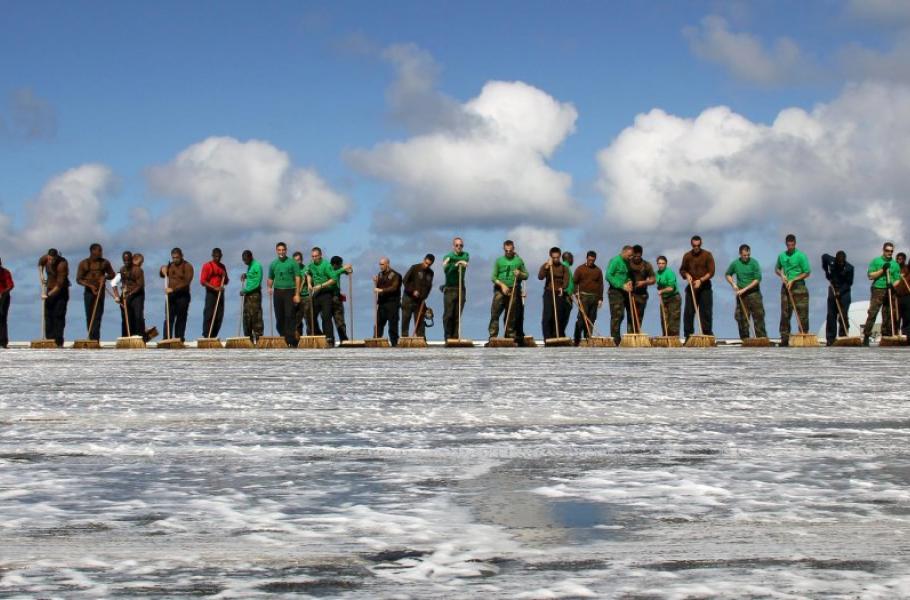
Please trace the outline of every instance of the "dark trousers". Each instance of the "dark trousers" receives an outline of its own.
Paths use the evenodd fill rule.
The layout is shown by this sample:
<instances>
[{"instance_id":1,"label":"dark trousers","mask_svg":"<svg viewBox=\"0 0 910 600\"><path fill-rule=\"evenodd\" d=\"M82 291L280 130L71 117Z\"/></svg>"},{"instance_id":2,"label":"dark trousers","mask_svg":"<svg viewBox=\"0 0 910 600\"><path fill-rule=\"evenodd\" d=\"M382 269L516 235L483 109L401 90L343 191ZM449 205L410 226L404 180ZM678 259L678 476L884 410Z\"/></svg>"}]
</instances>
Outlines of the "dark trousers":
<instances>
[{"instance_id":1,"label":"dark trousers","mask_svg":"<svg viewBox=\"0 0 910 600\"><path fill-rule=\"evenodd\" d=\"M333 294L332 299L332 315L336 331L338 335L339 342L348 340L346 329L344 310L344 303L341 298L340 294Z\"/></svg>"},{"instance_id":2,"label":"dark trousers","mask_svg":"<svg viewBox=\"0 0 910 600\"><path fill-rule=\"evenodd\" d=\"M242 296L243 310L243 327L244 335L248 337L255 343L264 333L264 327L262 315L262 297L261 290L257 290L249 292Z\"/></svg>"},{"instance_id":3,"label":"dark trousers","mask_svg":"<svg viewBox=\"0 0 910 600\"><path fill-rule=\"evenodd\" d=\"M401 299L401 336L410 336L410 332L412 328L411 323L416 318L417 320L415 334L418 337L425 337L425 328L424 317L426 308L422 308L422 302L406 295Z\"/></svg>"},{"instance_id":4,"label":"dark trousers","mask_svg":"<svg viewBox=\"0 0 910 600\"><path fill-rule=\"evenodd\" d=\"M0 295L0 347L6 348L9 342L8 335L8 315L11 302L11 294L7 292Z\"/></svg>"},{"instance_id":5,"label":"dark trousers","mask_svg":"<svg viewBox=\"0 0 910 600\"><path fill-rule=\"evenodd\" d=\"M89 288L84 288L84 303L86 322L88 333L88 339L95 340L100 340L100 332L102 319L104 311L105 297L105 291L102 289L100 296L95 293ZM96 297L97 295L97 308L95 308Z\"/></svg>"},{"instance_id":6,"label":"dark trousers","mask_svg":"<svg viewBox=\"0 0 910 600\"><path fill-rule=\"evenodd\" d=\"M459 337L459 320L466 301L466 295L464 290L462 290L460 307L458 301L459 292L457 287L446 287L444 290L444 307L443 322L445 339L454 339Z\"/></svg>"},{"instance_id":7,"label":"dark trousers","mask_svg":"<svg viewBox=\"0 0 910 600\"><path fill-rule=\"evenodd\" d=\"M397 346L399 335L398 333L399 325L400 299L394 295L390 298L384 300L380 298L377 304L377 328L376 337L383 337L384 329L387 323L389 327L389 338L392 346Z\"/></svg>"},{"instance_id":8,"label":"dark trousers","mask_svg":"<svg viewBox=\"0 0 910 600\"><path fill-rule=\"evenodd\" d=\"M331 291L327 290L322 290L312 297L315 319L314 326L318 330L312 335L324 335L327 339L329 346L334 346L333 313L333 295Z\"/></svg>"},{"instance_id":9,"label":"dark trousers","mask_svg":"<svg viewBox=\"0 0 910 600\"><path fill-rule=\"evenodd\" d=\"M543 293L542 299L543 303L542 320L542 332L545 339L549 339L557 337L565 337L565 328L566 326L564 317L568 316L567 298L563 295L556 294L555 310L554 314L554 304L552 292L547 288ZM557 325L556 321L557 317L559 321Z\"/></svg>"},{"instance_id":10,"label":"dark trousers","mask_svg":"<svg viewBox=\"0 0 910 600\"><path fill-rule=\"evenodd\" d=\"M697 289L691 288L686 288L683 322L684 320L684 334L686 339L695 333L694 323L695 313L695 305L693 304L692 291L694 289L696 299L697 298L700 317L701 331L702 335L713 335L713 294L712 287L710 282L705 282Z\"/></svg>"},{"instance_id":11,"label":"dark trousers","mask_svg":"<svg viewBox=\"0 0 910 600\"><path fill-rule=\"evenodd\" d=\"M596 322L599 302L596 295L584 293L579 293L579 307L574 332L574 340L575 344L580 343L583 334L587 340L593 335L593 327ZM586 316L589 324L584 321Z\"/></svg>"},{"instance_id":12,"label":"dark trousers","mask_svg":"<svg viewBox=\"0 0 910 600\"><path fill-rule=\"evenodd\" d=\"M900 317L900 330L902 335L908 336L908 340L910 340L910 295L906 295L902 296L898 296L896 300Z\"/></svg>"},{"instance_id":13,"label":"dark trousers","mask_svg":"<svg viewBox=\"0 0 910 600\"><path fill-rule=\"evenodd\" d=\"M296 329L296 313L293 298L295 293L295 289L273 289L273 303L277 330L279 335L285 338L286 342L289 346L297 346Z\"/></svg>"},{"instance_id":14,"label":"dark trousers","mask_svg":"<svg viewBox=\"0 0 910 600\"><path fill-rule=\"evenodd\" d=\"M168 308L170 315L170 323L165 323L166 336L169 334L171 339L178 338L182 341L185 341L185 332L188 313L191 297L190 293L188 289L168 293Z\"/></svg>"},{"instance_id":15,"label":"dark trousers","mask_svg":"<svg viewBox=\"0 0 910 600\"><path fill-rule=\"evenodd\" d=\"M848 331L844 329L844 324L841 319L837 306L838 300L843 313L843 319L849 329L849 309L851 302L851 292L841 293L836 300L833 292L829 287L827 301L826 330L826 339L829 344L833 343L838 336L848 336Z\"/></svg>"},{"instance_id":16,"label":"dark trousers","mask_svg":"<svg viewBox=\"0 0 910 600\"><path fill-rule=\"evenodd\" d=\"M58 347L62 346L64 342L64 334L66 315L69 299L69 288L64 288L53 296L49 296L45 301L45 335L46 339L54 339Z\"/></svg>"},{"instance_id":17,"label":"dark trousers","mask_svg":"<svg viewBox=\"0 0 910 600\"><path fill-rule=\"evenodd\" d=\"M125 312L121 307L121 313L125 313L122 324L122 336L131 335L140 335L146 341L145 331L144 306L145 297L144 290L130 295L126 297Z\"/></svg>"},{"instance_id":18,"label":"dark trousers","mask_svg":"<svg viewBox=\"0 0 910 600\"><path fill-rule=\"evenodd\" d=\"M224 302L223 293L219 302L219 293L206 287L206 292L203 316L203 324L202 337L210 337L217 338L219 334L223 319L224 313Z\"/></svg>"}]
</instances>

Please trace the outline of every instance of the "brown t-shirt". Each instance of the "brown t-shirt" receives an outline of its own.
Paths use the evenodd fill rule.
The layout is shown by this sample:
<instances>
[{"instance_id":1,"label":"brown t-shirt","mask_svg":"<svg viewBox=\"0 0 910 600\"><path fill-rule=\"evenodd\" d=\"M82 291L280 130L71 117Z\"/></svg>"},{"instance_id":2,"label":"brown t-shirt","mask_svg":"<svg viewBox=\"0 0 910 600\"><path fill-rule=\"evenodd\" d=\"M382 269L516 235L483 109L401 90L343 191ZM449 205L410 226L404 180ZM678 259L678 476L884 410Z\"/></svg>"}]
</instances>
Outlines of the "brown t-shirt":
<instances>
[{"instance_id":1,"label":"brown t-shirt","mask_svg":"<svg viewBox=\"0 0 910 600\"><path fill-rule=\"evenodd\" d=\"M910 295L910 291L907 287L907 282L910 281L910 266L904 265L906 266L901 267L901 280L894 285L894 290L897 296L902 297Z\"/></svg>"},{"instance_id":2,"label":"brown t-shirt","mask_svg":"<svg viewBox=\"0 0 910 600\"><path fill-rule=\"evenodd\" d=\"M106 258L96 258L88 257L80 262L77 269L77 283L86 287L90 287L97 290L105 281L115 277L115 273L111 264Z\"/></svg>"},{"instance_id":3,"label":"brown t-shirt","mask_svg":"<svg viewBox=\"0 0 910 600\"><path fill-rule=\"evenodd\" d=\"M638 282L644 281L655 277L655 273L652 265L647 261L642 260L639 264L635 264L631 259L628 263L630 277L633 284L633 293L646 296L648 293L647 286L635 287Z\"/></svg>"},{"instance_id":4,"label":"brown t-shirt","mask_svg":"<svg viewBox=\"0 0 910 600\"><path fill-rule=\"evenodd\" d=\"M604 282L604 276L602 271L598 266L589 267L585 263L575 269L574 276L576 290L580 293L590 294L596 296L599 302L603 300Z\"/></svg>"},{"instance_id":5,"label":"brown t-shirt","mask_svg":"<svg viewBox=\"0 0 910 600\"><path fill-rule=\"evenodd\" d=\"M172 262L168 264L166 270L168 282L168 286L175 292L177 291L188 290L193 280L194 274L193 266L188 262L184 260L179 266Z\"/></svg>"},{"instance_id":6,"label":"brown t-shirt","mask_svg":"<svg viewBox=\"0 0 910 600\"><path fill-rule=\"evenodd\" d=\"M697 255L690 251L683 256L682 262L679 273L684 279L687 273L694 279L698 279L707 275L709 280L715 275L715 264L713 256L709 251L702 249Z\"/></svg>"},{"instance_id":7,"label":"brown t-shirt","mask_svg":"<svg viewBox=\"0 0 910 600\"><path fill-rule=\"evenodd\" d=\"M552 273L552 279L555 284L556 289L564 290L568 287L569 275L569 269L560 263L557 265L551 265ZM549 290L551 285L551 277L550 270L546 269L546 263L539 268L538 279L545 281L545 290Z\"/></svg>"}]
</instances>

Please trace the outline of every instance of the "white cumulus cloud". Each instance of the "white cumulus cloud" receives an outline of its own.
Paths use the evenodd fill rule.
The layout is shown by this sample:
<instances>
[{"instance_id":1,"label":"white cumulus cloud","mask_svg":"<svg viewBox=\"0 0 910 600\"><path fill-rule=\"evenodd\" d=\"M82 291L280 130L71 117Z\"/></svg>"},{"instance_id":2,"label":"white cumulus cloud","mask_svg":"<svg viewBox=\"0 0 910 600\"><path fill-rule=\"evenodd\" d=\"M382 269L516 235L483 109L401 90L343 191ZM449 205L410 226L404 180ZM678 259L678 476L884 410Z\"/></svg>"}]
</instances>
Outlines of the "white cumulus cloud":
<instances>
[{"instance_id":1,"label":"white cumulus cloud","mask_svg":"<svg viewBox=\"0 0 910 600\"><path fill-rule=\"evenodd\" d=\"M678 117L657 109L640 116L598 155L599 188L605 199L606 220L610 228L666 237L694 233L722 235L745 229L793 230L806 239L854 244L858 247L879 244L885 237L900 243L907 242L907 223L900 211L910 193L910 87L896 84L867 83L847 87L839 97L810 111L794 108L784 109L770 125L756 123L724 107L709 108L693 119Z\"/></svg>"},{"instance_id":2,"label":"white cumulus cloud","mask_svg":"<svg viewBox=\"0 0 910 600\"><path fill-rule=\"evenodd\" d=\"M432 89L437 70L429 55L411 45L387 48L383 56L397 65L399 76L389 93L392 112L417 133L404 141L382 143L369 150L356 150L347 154L350 161L361 172L392 185L391 201L376 214L377 229L402 230L414 224L433 227L475 226L483 228L516 226L522 224L555 227L573 224L579 220L579 209L571 195L572 176L552 168L547 162L561 144L574 130L578 114L573 105L558 101L544 91L522 82L491 81L485 84L477 97L460 104Z\"/></svg>"},{"instance_id":3,"label":"white cumulus cloud","mask_svg":"<svg viewBox=\"0 0 910 600\"><path fill-rule=\"evenodd\" d=\"M210 137L183 150L168 164L150 168L147 173L148 186L153 193L175 200L173 205L153 228L161 236L185 235L199 230L200 223L226 237L240 237L264 233L291 231L309 233L325 229L347 216L352 204L346 196L336 191L313 169L294 166L288 154L265 141L252 140L243 142L231 137Z\"/></svg>"}]
</instances>

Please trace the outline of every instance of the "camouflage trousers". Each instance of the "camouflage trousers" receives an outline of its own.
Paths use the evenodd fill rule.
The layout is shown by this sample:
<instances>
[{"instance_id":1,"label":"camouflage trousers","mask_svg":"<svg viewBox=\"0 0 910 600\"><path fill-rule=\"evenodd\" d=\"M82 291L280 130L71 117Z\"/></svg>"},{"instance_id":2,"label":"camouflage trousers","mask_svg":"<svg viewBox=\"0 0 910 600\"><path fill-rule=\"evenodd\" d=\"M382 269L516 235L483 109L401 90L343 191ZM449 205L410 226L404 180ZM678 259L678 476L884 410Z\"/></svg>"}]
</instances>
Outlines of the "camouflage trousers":
<instances>
[{"instance_id":1,"label":"camouflage trousers","mask_svg":"<svg viewBox=\"0 0 910 600\"><path fill-rule=\"evenodd\" d=\"M795 305L798 321L798 325L804 333L808 332L810 326L809 319L809 294L805 282L801 280L792 284L789 296L785 285L781 285L781 315L779 331L782 344L788 343L791 330L791 319L793 316L794 303ZM790 294L793 298L793 303L790 300Z\"/></svg>"},{"instance_id":2,"label":"camouflage trousers","mask_svg":"<svg viewBox=\"0 0 910 600\"><path fill-rule=\"evenodd\" d=\"M736 300L736 305L734 316L738 326L739 334L741 339L745 339L751 337L749 320L750 315L754 326L755 334L757 338L767 337L765 322L765 314L763 304L763 299L759 289L754 289L740 296L740 300ZM747 312L743 313L743 304Z\"/></svg>"},{"instance_id":3,"label":"camouflage trousers","mask_svg":"<svg viewBox=\"0 0 910 600\"><path fill-rule=\"evenodd\" d=\"M339 341L345 341L349 338L346 333L346 327L344 311L344 303L339 294L335 294L332 303L332 316L336 331L337 331Z\"/></svg>"},{"instance_id":4,"label":"camouflage trousers","mask_svg":"<svg viewBox=\"0 0 910 600\"><path fill-rule=\"evenodd\" d=\"M498 337L499 331L499 322L504 313L509 313L509 307L511 295L505 295L497 285L494 290L491 306L491 315L488 327L488 333L490 338ZM514 338L517 313L516 304L521 302L521 289L517 287L514 293L516 299L512 301L513 305L510 313L508 317L510 322L505 324L505 333L503 337L508 338Z\"/></svg>"},{"instance_id":5,"label":"camouflage trousers","mask_svg":"<svg viewBox=\"0 0 910 600\"><path fill-rule=\"evenodd\" d=\"M319 335L319 333L313 333L314 329L314 318L311 318L312 312L312 299L310 295L301 296L301 302L295 305L296 329L298 336L303 336L304 323L306 326L306 335ZM318 331L318 327L315 329Z\"/></svg>"},{"instance_id":6,"label":"camouflage trousers","mask_svg":"<svg viewBox=\"0 0 910 600\"><path fill-rule=\"evenodd\" d=\"M621 340L621 326L624 316L628 314L629 309L628 292L618 289L610 288L607 294L610 311L610 335L618 345Z\"/></svg>"},{"instance_id":7,"label":"camouflage trousers","mask_svg":"<svg viewBox=\"0 0 910 600\"><path fill-rule=\"evenodd\" d=\"M864 336L870 336L878 313L881 311L882 315L881 336L894 336L891 324L892 318L892 310L889 301L889 297L893 297L893 292L890 296L887 289L873 288L871 290L869 307L867 315L867 319L863 330Z\"/></svg>"},{"instance_id":8,"label":"camouflage trousers","mask_svg":"<svg viewBox=\"0 0 910 600\"><path fill-rule=\"evenodd\" d=\"M682 300L678 292L674 296L662 298L663 305L661 319L661 323L665 336L674 337L679 337L680 333L680 326L682 307Z\"/></svg>"},{"instance_id":9,"label":"camouflage trousers","mask_svg":"<svg viewBox=\"0 0 910 600\"><path fill-rule=\"evenodd\" d=\"M264 334L264 328L262 312L262 295L260 290L256 290L245 294L242 299L243 307L243 327L244 335L255 341Z\"/></svg>"}]
</instances>

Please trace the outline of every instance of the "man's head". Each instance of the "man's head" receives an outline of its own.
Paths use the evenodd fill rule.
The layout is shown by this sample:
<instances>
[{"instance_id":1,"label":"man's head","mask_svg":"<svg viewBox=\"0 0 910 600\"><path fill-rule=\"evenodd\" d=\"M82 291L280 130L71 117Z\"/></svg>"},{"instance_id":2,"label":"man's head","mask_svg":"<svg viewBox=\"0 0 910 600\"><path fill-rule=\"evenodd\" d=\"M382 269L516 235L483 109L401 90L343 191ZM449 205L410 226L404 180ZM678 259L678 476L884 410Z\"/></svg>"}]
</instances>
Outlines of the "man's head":
<instances>
[{"instance_id":1,"label":"man's head","mask_svg":"<svg viewBox=\"0 0 910 600\"><path fill-rule=\"evenodd\" d=\"M287 257L287 244L283 242L276 243L276 254L279 259L283 259Z\"/></svg>"},{"instance_id":2,"label":"man's head","mask_svg":"<svg viewBox=\"0 0 910 600\"><path fill-rule=\"evenodd\" d=\"M433 265L435 261L435 257L432 253L428 253L424 258L423 260L423 264L424 268L428 268L432 266Z\"/></svg>"},{"instance_id":3,"label":"man's head","mask_svg":"<svg viewBox=\"0 0 910 600\"><path fill-rule=\"evenodd\" d=\"M132 264L132 261L133 255L131 251L125 251L122 254L123 265L128 265Z\"/></svg>"},{"instance_id":4,"label":"man's head","mask_svg":"<svg viewBox=\"0 0 910 600\"><path fill-rule=\"evenodd\" d=\"M183 261L183 253L181 248L176 247L171 250L171 258L174 263L180 265Z\"/></svg>"},{"instance_id":5,"label":"man's head","mask_svg":"<svg viewBox=\"0 0 910 600\"><path fill-rule=\"evenodd\" d=\"M622 249L620 255L624 260L628 260L632 257L633 251L633 246L629 245L622 246Z\"/></svg>"},{"instance_id":6,"label":"man's head","mask_svg":"<svg viewBox=\"0 0 910 600\"><path fill-rule=\"evenodd\" d=\"M906 254L902 252L901 252L896 255L896 260L901 267L903 267L906 263Z\"/></svg>"},{"instance_id":7,"label":"man's head","mask_svg":"<svg viewBox=\"0 0 910 600\"><path fill-rule=\"evenodd\" d=\"M589 250L586 254L586 263L588 267L593 267L596 261L597 257L597 253L593 250Z\"/></svg>"},{"instance_id":8,"label":"man's head","mask_svg":"<svg viewBox=\"0 0 910 600\"><path fill-rule=\"evenodd\" d=\"M334 269L338 269L342 267L343 263L343 258L339 256L332 256L330 259L330 264Z\"/></svg>"},{"instance_id":9,"label":"man's head","mask_svg":"<svg viewBox=\"0 0 910 600\"><path fill-rule=\"evenodd\" d=\"M751 247L747 244L742 244L739 248L739 253L740 259L744 262L748 262L751 256Z\"/></svg>"},{"instance_id":10,"label":"man's head","mask_svg":"<svg viewBox=\"0 0 910 600\"><path fill-rule=\"evenodd\" d=\"M454 251L459 254L463 251L464 245L463 239L459 237L455 237L452 242Z\"/></svg>"},{"instance_id":11,"label":"man's head","mask_svg":"<svg viewBox=\"0 0 910 600\"><path fill-rule=\"evenodd\" d=\"M643 248L641 245L632 245L632 249L631 262L636 264L640 264L642 262Z\"/></svg>"},{"instance_id":12,"label":"man's head","mask_svg":"<svg viewBox=\"0 0 910 600\"><path fill-rule=\"evenodd\" d=\"M140 253L137 253L132 255L132 264L137 267L142 267L144 263L144 255Z\"/></svg>"},{"instance_id":13,"label":"man's head","mask_svg":"<svg viewBox=\"0 0 910 600\"><path fill-rule=\"evenodd\" d=\"M847 256L845 251L840 250L836 252L835 259L835 263L842 266L846 264Z\"/></svg>"},{"instance_id":14,"label":"man's head","mask_svg":"<svg viewBox=\"0 0 910 600\"><path fill-rule=\"evenodd\" d=\"M549 254L551 261L555 264L559 264L561 259L562 252L559 247L553 247L549 250Z\"/></svg>"},{"instance_id":15,"label":"man's head","mask_svg":"<svg viewBox=\"0 0 910 600\"><path fill-rule=\"evenodd\" d=\"M885 242L882 249L883 257L891 259L894 251L894 244L891 242Z\"/></svg>"},{"instance_id":16,"label":"man's head","mask_svg":"<svg viewBox=\"0 0 910 600\"><path fill-rule=\"evenodd\" d=\"M90 247L90 256L93 258L101 258L103 255L103 250L101 245L97 243L93 243Z\"/></svg>"},{"instance_id":17,"label":"man's head","mask_svg":"<svg viewBox=\"0 0 910 600\"><path fill-rule=\"evenodd\" d=\"M379 265L380 271L384 273L388 271L390 267L390 263L388 258L387 257L383 257L379 259Z\"/></svg>"},{"instance_id":18,"label":"man's head","mask_svg":"<svg viewBox=\"0 0 910 600\"><path fill-rule=\"evenodd\" d=\"M701 250L702 243L702 239L699 235L695 235L690 238L690 244L692 249L695 254L698 254Z\"/></svg>"},{"instance_id":19,"label":"man's head","mask_svg":"<svg viewBox=\"0 0 910 600\"><path fill-rule=\"evenodd\" d=\"M221 249L216 247L212 250L211 254L212 260L216 263L220 263L222 258L223 254Z\"/></svg>"},{"instance_id":20,"label":"man's head","mask_svg":"<svg viewBox=\"0 0 910 600\"><path fill-rule=\"evenodd\" d=\"M785 243L787 251L791 251L795 250L796 246L796 236L793 234L788 234L785 238Z\"/></svg>"},{"instance_id":21,"label":"man's head","mask_svg":"<svg viewBox=\"0 0 910 600\"><path fill-rule=\"evenodd\" d=\"M299 264L303 264L303 256L302 252L298 251L295 251L292 256L293 260L297 262Z\"/></svg>"},{"instance_id":22,"label":"man's head","mask_svg":"<svg viewBox=\"0 0 910 600\"><path fill-rule=\"evenodd\" d=\"M667 266L668 262L666 256L661 255L657 257L656 262L658 269L658 271L663 271Z\"/></svg>"},{"instance_id":23,"label":"man's head","mask_svg":"<svg viewBox=\"0 0 910 600\"><path fill-rule=\"evenodd\" d=\"M253 260L253 253L248 248L242 252L242 260L245 265L249 266Z\"/></svg>"},{"instance_id":24,"label":"man's head","mask_svg":"<svg viewBox=\"0 0 910 600\"><path fill-rule=\"evenodd\" d=\"M505 240L503 243L503 251L505 256L510 259L515 256L515 243L511 240Z\"/></svg>"},{"instance_id":25,"label":"man's head","mask_svg":"<svg viewBox=\"0 0 910 600\"><path fill-rule=\"evenodd\" d=\"M562 260L567 263L571 266L574 265L574 256L571 252L567 251L562 253Z\"/></svg>"},{"instance_id":26,"label":"man's head","mask_svg":"<svg viewBox=\"0 0 910 600\"><path fill-rule=\"evenodd\" d=\"M322 259L322 251L320 247L313 247L311 250L311 258L314 263L319 264Z\"/></svg>"},{"instance_id":27,"label":"man's head","mask_svg":"<svg viewBox=\"0 0 910 600\"><path fill-rule=\"evenodd\" d=\"M58 250L54 248L50 248L47 252L47 256L51 257L52 259L56 259L59 255Z\"/></svg>"}]
</instances>

